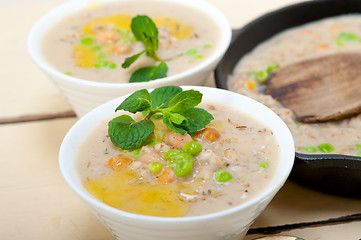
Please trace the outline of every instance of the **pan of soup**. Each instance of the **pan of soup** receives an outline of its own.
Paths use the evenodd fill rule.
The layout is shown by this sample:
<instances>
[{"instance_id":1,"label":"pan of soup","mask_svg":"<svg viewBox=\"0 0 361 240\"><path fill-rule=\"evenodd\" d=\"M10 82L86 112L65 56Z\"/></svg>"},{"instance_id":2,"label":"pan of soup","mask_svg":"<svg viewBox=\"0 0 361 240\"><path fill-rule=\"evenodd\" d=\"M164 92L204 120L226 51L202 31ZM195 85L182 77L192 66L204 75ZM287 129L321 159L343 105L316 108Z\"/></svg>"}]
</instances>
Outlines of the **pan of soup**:
<instances>
[{"instance_id":1,"label":"pan of soup","mask_svg":"<svg viewBox=\"0 0 361 240\"><path fill-rule=\"evenodd\" d=\"M296 181L318 190L340 195L355 197L361 197L361 192L357 190L361 185L361 114L342 120L315 124L298 122L292 110L285 107L273 97L264 93L267 88L267 79L270 74L278 69L291 64L336 53L361 53L361 2L352 1L322 0L320 1L311 1L288 6L265 15L257 19L238 30L234 30L233 42L215 71L216 83L217 87L237 92L252 98L268 106L283 119L292 132L296 147L296 160L291 176Z\"/></svg>"}]
</instances>

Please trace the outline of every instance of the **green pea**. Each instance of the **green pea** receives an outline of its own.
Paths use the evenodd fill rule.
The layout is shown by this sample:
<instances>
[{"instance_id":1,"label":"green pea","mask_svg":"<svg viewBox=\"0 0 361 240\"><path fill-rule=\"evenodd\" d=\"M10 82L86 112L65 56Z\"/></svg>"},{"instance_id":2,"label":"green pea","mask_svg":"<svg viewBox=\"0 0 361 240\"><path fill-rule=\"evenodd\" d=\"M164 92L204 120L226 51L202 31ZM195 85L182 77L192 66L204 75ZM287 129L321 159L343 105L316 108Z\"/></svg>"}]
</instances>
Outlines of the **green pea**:
<instances>
[{"instance_id":1,"label":"green pea","mask_svg":"<svg viewBox=\"0 0 361 240\"><path fill-rule=\"evenodd\" d=\"M175 175L178 177L185 177L192 173L193 169L193 165L192 161L182 161L178 163L174 170Z\"/></svg>"},{"instance_id":2,"label":"green pea","mask_svg":"<svg viewBox=\"0 0 361 240\"><path fill-rule=\"evenodd\" d=\"M267 73L270 73L279 68L279 65L269 65L266 70Z\"/></svg>"},{"instance_id":3,"label":"green pea","mask_svg":"<svg viewBox=\"0 0 361 240\"><path fill-rule=\"evenodd\" d=\"M328 143L326 143L318 145L318 148L321 152L326 153L330 153L334 151L334 146Z\"/></svg>"},{"instance_id":4,"label":"green pea","mask_svg":"<svg viewBox=\"0 0 361 240\"><path fill-rule=\"evenodd\" d=\"M258 167L267 168L270 166L269 162L265 161L266 162L262 162L258 165L260 166Z\"/></svg>"},{"instance_id":5,"label":"green pea","mask_svg":"<svg viewBox=\"0 0 361 240\"><path fill-rule=\"evenodd\" d=\"M94 39L90 37L84 37L81 39L81 43L85 45L91 45L94 41Z\"/></svg>"},{"instance_id":6,"label":"green pea","mask_svg":"<svg viewBox=\"0 0 361 240\"><path fill-rule=\"evenodd\" d=\"M160 172L162 170L163 166L161 163L157 162L153 162L149 164L148 163L147 168L151 171L149 172L155 173L155 174Z\"/></svg>"},{"instance_id":7,"label":"green pea","mask_svg":"<svg viewBox=\"0 0 361 240\"><path fill-rule=\"evenodd\" d=\"M98 61L97 63L95 63L94 67L97 68L99 68L104 67L108 65L108 62L107 61L103 61L102 60Z\"/></svg>"},{"instance_id":8,"label":"green pea","mask_svg":"<svg viewBox=\"0 0 361 240\"><path fill-rule=\"evenodd\" d=\"M177 165L177 164L174 160L170 160L168 161L167 162L167 166L173 169L174 171L174 169Z\"/></svg>"},{"instance_id":9,"label":"green pea","mask_svg":"<svg viewBox=\"0 0 361 240\"><path fill-rule=\"evenodd\" d=\"M198 55L194 57L193 60L200 60L204 58L204 55Z\"/></svg>"},{"instance_id":10,"label":"green pea","mask_svg":"<svg viewBox=\"0 0 361 240\"><path fill-rule=\"evenodd\" d=\"M72 76L73 74L70 72L64 72L65 76L66 75Z\"/></svg>"},{"instance_id":11,"label":"green pea","mask_svg":"<svg viewBox=\"0 0 361 240\"><path fill-rule=\"evenodd\" d=\"M361 151L360 151L356 153L356 156L361 157Z\"/></svg>"},{"instance_id":12,"label":"green pea","mask_svg":"<svg viewBox=\"0 0 361 240\"><path fill-rule=\"evenodd\" d=\"M355 41L359 40L358 36L356 34L352 33L343 32L339 34L338 37L339 38L342 40L347 41Z\"/></svg>"},{"instance_id":13,"label":"green pea","mask_svg":"<svg viewBox=\"0 0 361 240\"><path fill-rule=\"evenodd\" d=\"M107 57L108 56L104 53L99 53L97 57L99 58L97 59L103 59Z\"/></svg>"},{"instance_id":14,"label":"green pea","mask_svg":"<svg viewBox=\"0 0 361 240\"><path fill-rule=\"evenodd\" d=\"M192 155L190 153L186 152L181 152L181 153L177 155L174 157L174 161L177 163L185 161L189 161L192 160Z\"/></svg>"},{"instance_id":15,"label":"green pea","mask_svg":"<svg viewBox=\"0 0 361 240\"><path fill-rule=\"evenodd\" d=\"M189 49L186 53L186 55L190 56L194 56L198 54L198 51L194 48Z\"/></svg>"},{"instance_id":16,"label":"green pea","mask_svg":"<svg viewBox=\"0 0 361 240\"><path fill-rule=\"evenodd\" d=\"M136 148L138 149L133 150L133 154L134 156L138 156L140 154L141 150L141 148Z\"/></svg>"},{"instance_id":17,"label":"green pea","mask_svg":"<svg viewBox=\"0 0 361 240\"><path fill-rule=\"evenodd\" d=\"M361 144L355 144L355 147L359 149L361 149Z\"/></svg>"},{"instance_id":18,"label":"green pea","mask_svg":"<svg viewBox=\"0 0 361 240\"><path fill-rule=\"evenodd\" d=\"M168 160L169 160L173 158L181 153L181 151L177 150L170 150L166 152L165 151L164 158Z\"/></svg>"},{"instance_id":19,"label":"green pea","mask_svg":"<svg viewBox=\"0 0 361 240\"><path fill-rule=\"evenodd\" d=\"M221 182L225 182L230 181L233 177L229 172L222 170L220 171L218 171L215 175L215 177L216 181Z\"/></svg>"},{"instance_id":20,"label":"green pea","mask_svg":"<svg viewBox=\"0 0 361 240\"><path fill-rule=\"evenodd\" d=\"M92 47L92 50L95 51L100 51L101 50L101 46L97 45L96 45Z\"/></svg>"},{"instance_id":21,"label":"green pea","mask_svg":"<svg viewBox=\"0 0 361 240\"><path fill-rule=\"evenodd\" d=\"M334 42L335 46L338 47L344 47L344 45L342 41L342 39L338 38L336 38Z\"/></svg>"},{"instance_id":22,"label":"green pea","mask_svg":"<svg viewBox=\"0 0 361 240\"><path fill-rule=\"evenodd\" d=\"M210 44L206 44L202 47L205 49L209 49L212 48L212 45Z\"/></svg>"},{"instance_id":23,"label":"green pea","mask_svg":"<svg viewBox=\"0 0 361 240\"><path fill-rule=\"evenodd\" d=\"M303 149L303 150L308 153L314 153L318 150L313 146L306 146L301 148Z\"/></svg>"},{"instance_id":24,"label":"green pea","mask_svg":"<svg viewBox=\"0 0 361 240\"><path fill-rule=\"evenodd\" d=\"M261 83L265 83L267 79L268 75L266 71L264 70L259 70L261 71L257 71L256 74L256 80L260 82Z\"/></svg>"},{"instance_id":25,"label":"green pea","mask_svg":"<svg viewBox=\"0 0 361 240\"><path fill-rule=\"evenodd\" d=\"M111 69L115 69L117 67L116 63L112 62L111 61L108 65L109 68Z\"/></svg>"},{"instance_id":26,"label":"green pea","mask_svg":"<svg viewBox=\"0 0 361 240\"><path fill-rule=\"evenodd\" d=\"M199 143L195 141L191 141L191 142L186 143L182 149L184 151L189 152L193 156L197 156L202 150L202 145Z\"/></svg>"}]
</instances>

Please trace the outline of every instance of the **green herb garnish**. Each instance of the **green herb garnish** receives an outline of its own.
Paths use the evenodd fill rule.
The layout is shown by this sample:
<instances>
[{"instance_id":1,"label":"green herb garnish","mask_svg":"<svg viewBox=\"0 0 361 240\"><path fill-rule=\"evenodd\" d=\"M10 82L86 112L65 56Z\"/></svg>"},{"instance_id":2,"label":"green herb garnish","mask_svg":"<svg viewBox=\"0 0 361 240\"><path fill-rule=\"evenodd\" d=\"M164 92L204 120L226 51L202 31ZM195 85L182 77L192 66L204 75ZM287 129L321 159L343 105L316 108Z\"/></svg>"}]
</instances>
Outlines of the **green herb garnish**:
<instances>
[{"instance_id":1,"label":"green herb garnish","mask_svg":"<svg viewBox=\"0 0 361 240\"><path fill-rule=\"evenodd\" d=\"M114 145L123 149L134 149L143 145L154 130L154 124L150 118L162 118L165 125L172 131L183 134L188 133L193 133L204 128L213 119L212 115L203 109L195 107L202 101L202 93L195 90L189 90L183 91L180 87L174 86L166 86L155 89L150 93L145 89L137 91L132 94L127 98L117 107L115 111L122 110L128 111L132 113L142 112L144 116L143 120L136 122L128 115L122 115L111 120L108 125L108 133Z\"/></svg>"},{"instance_id":2,"label":"green herb garnish","mask_svg":"<svg viewBox=\"0 0 361 240\"><path fill-rule=\"evenodd\" d=\"M156 54L158 47L158 30L154 22L147 16L143 15L140 15L133 18L131 24L131 29L134 35L137 39L145 44L145 50L126 59L122 66L123 68L127 68L133 63L144 53L151 57L158 62L160 60Z\"/></svg>"},{"instance_id":3,"label":"green herb garnish","mask_svg":"<svg viewBox=\"0 0 361 240\"><path fill-rule=\"evenodd\" d=\"M168 68L165 62L162 61L158 66L154 66L144 67L137 70L133 73L129 81L130 83L137 82L146 82L157 79L166 77L168 75L166 75Z\"/></svg>"},{"instance_id":4,"label":"green herb garnish","mask_svg":"<svg viewBox=\"0 0 361 240\"><path fill-rule=\"evenodd\" d=\"M154 22L148 16L140 15L133 18L131 24L131 29L136 39L144 43L146 49L138 53L125 59L124 63L122 64L122 68L127 68L137 60L142 54L146 53L146 55L152 58L156 61L160 61L159 57L157 56L156 52L158 48L158 30ZM129 81L130 83L137 82L145 82L158 79L167 77L168 68L165 62L162 61L158 66L154 66L144 67L137 70L133 73Z\"/></svg>"}]
</instances>

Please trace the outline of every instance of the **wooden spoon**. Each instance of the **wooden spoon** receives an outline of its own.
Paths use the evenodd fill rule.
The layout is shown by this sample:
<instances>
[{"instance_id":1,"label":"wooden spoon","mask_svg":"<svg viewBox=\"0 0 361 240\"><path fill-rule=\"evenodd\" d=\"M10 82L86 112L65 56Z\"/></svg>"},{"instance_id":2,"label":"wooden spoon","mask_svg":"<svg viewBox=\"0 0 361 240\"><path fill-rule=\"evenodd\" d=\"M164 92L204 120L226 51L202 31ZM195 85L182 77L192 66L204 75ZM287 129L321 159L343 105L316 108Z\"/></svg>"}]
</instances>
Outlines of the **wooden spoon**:
<instances>
[{"instance_id":1,"label":"wooden spoon","mask_svg":"<svg viewBox=\"0 0 361 240\"><path fill-rule=\"evenodd\" d=\"M361 112L361 54L353 53L338 53L316 58L295 63L281 68L269 75L267 87L265 93L271 95L285 106L293 111L298 121L309 123L315 123L339 120L353 116Z\"/></svg>"}]
</instances>

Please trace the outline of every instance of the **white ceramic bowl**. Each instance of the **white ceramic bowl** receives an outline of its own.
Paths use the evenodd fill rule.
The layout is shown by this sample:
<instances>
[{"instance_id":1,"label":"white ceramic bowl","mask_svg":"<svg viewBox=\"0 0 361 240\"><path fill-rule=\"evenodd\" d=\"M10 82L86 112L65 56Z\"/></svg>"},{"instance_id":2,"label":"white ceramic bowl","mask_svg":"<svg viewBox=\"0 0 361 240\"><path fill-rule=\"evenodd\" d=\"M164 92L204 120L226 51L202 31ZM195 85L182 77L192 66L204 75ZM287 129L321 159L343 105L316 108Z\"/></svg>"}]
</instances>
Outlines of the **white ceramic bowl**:
<instances>
[{"instance_id":1,"label":"white ceramic bowl","mask_svg":"<svg viewBox=\"0 0 361 240\"><path fill-rule=\"evenodd\" d=\"M122 211L109 206L101 202L87 192L78 176L74 163L79 146L87 136L89 132L101 122L112 117L114 110L127 96L123 96L108 102L94 109L79 120L70 130L65 137L61 146L59 154L60 169L65 180L70 187L83 201L87 203L96 215L118 239L131 240L157 240L161 239L172 240L219 240L223 239L232 240L238 240L245 236L251 225L283 185L289 175L293 165L295 153L294 144L290 131L282 120L272 111L258 102L242 95L225 90L207 87L186 86L182 89L195 89L203 93L203 101L216 101L231 107L257 119L272 130L280 147L279 165L275 176L264 190L257 196L246 203L227 210L202 216L170 218L145 216Z\"/></svg>"},{"instance_id":2,"label":"white ceramic bowl","mask_svg":"<svg viewBox=\"0 0 361 240\"><path fill-rule=\"evenodd\" d=\"M172 2L192 7L212 17L218 25L220 30L220 41L217 48L212 55L207 58L199 65L191 69L176 75L153 81L141 83L113 83L95 82L69 76L59 71L49 64L44 57L41 50L41 46L44 35L52 26L67 16L84 8L93 2L107 2L134 1L132 0L72 0L56 8L45 15L34 25L29 34L27 44L30 55L34 61L44 72L48 74L58 88L70 104L79 118L95 107L109 100L135 91L144 88L154 88L167 85L204 85L209 75L215 68L227 49L231 39L231 28L225 16L216 8L207 2L202 0L192 1L194 0L152 0L161 6L160 2Z\"/></svg>"}]
</instances>

